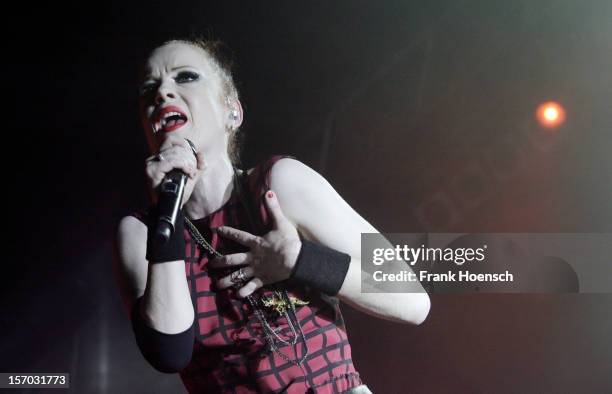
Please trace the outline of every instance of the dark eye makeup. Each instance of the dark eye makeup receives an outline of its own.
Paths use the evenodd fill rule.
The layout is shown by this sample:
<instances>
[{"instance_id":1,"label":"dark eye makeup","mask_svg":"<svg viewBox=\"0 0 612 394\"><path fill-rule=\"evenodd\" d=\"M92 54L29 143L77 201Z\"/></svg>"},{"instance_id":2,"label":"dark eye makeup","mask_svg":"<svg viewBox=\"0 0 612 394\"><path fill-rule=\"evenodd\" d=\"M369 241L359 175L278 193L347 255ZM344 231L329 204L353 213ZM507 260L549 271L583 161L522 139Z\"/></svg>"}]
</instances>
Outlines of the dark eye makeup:
<instances>
[{"instance_id":1,"label":"dark eye makeup","mask_svg":"<svg viewBox=\"0 0 612 394\"><path fill-rule=\"evenodd\" d=\"M198 80L200 76L199 75L198 73L191 71L181 71L183 72L179 72L175 78L176 81L180 83L185 82L190 82Z\"/></svg>"},{"instance_id":2,"label":"dark eye makeup","mask_svg":"<svg viewBox=\"0 0 612 394\"><path fill-rule=\"evenodd\" d=\"M200 75L193 71L180 71L173 79L178 83L187 83L196 81L200 79ZM141 96L149 94L156 89L160 82L156 80L152 80L146 82L142 84L139 90Z\"/></svg>"}]
</instances>

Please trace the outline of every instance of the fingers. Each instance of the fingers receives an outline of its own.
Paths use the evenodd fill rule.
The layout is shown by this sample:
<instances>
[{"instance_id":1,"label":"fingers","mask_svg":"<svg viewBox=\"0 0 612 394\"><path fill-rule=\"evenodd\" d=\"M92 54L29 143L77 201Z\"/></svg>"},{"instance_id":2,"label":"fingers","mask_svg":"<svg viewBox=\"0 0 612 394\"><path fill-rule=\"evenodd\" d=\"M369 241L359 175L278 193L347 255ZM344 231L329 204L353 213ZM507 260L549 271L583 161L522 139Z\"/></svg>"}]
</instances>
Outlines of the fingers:
<instances>
[{"instance_id":1,"label":"fingers","mask_svg":"<svg viewBox=\"0 0 612 394\"><path fill-rule=\"evenodd\" d=\"M230 239L243 245L251 248L255 248L261 246L262 240L260 237L256 236L245 231L240 230L227 226L220 226L222 227L217 227L215 231L220 235L226 238Z\"/></svg>"},{"instance_id":2,"label":"fingers","mask_svg":"<svg viewBox=\"0 0 612 394\"><path fill-rule=\"evenodd\" d=\"M187 142L182 138L182 145L173 145L161 150L159 154L148 158L146 164L146 172L154 190L159 185L167 173L173 169L180 169L192 179L196 177L199 167L203 166L203 162L198 164L197 160Z\"/></svg>"},{"instance_id":3,"label":"fingers","mask_svg":"<svg viewBox=\"0 0 612 394\"><path fill-rule=\"evenodd\" d=\"M159 153L157 156L163 157L163 160L157 161L159 163L166 163L160 165L159 168L164 170L171 166L173 167L169 169L179 168L189 175L195 175L196 171L198 168L198 162L196 157L194 154L194 150L187 139L173 135L169 135L164 141L160 147Z\"/></svg>"},{"instance_id":4,"label":"fingers","mask_svg":"<svg viewBox=\"0 0 612 394\"><path fill-rule=\"evenodd\" d=\"M230 287L243 284L252 279L254 275L254 271L252 267L248 266L236 270L232 272L232 273L217 280L216 284L219 289L226 289Z\"/></svg>"},{"instance_id":5,"label":"fingers","mask_svg":"<svg viewBox=\"0 0 612 394\"><path fill-rule=\"evenodd\" d=\"M247 252L248 253L238 253L227 255L213 259L209 264L211 268L225 268L233 266L244 265L248 264L252 259L252 254Z\"/></svg>"},{"instance_id":6,"label":"fingers","mask_svg":"<svg viewBox=\"0 0 612 394\"><path fill-rule=\"evenodd\" d=\"M277 229L285 224L287 220L283 213L277 198L276 194L272 190L268 190L265 195L265 199L268 210L270 212L273 222L273 228Z\"/></svg>"},{"instance_id":7,"label":"fingers","mask_svg":"<svg viewBox=\"0 0 612 394\"><path fill-rule=\"evenodd\" d=\"M189 176L191 179L195 178L197 174L192 163L180 157L172 156L167 159L164 157L163 161L147 163L146 171L151 183L152 188L156 189L163 180L167 173L174 169L179 169Z\"/></svg>"},{"instance_id":8,"label":"fingers","mask_svg":"<svg viewBox=\"0 0 612 394\"><path fill-rule=\"evenodd\" d=\"M175 134L166 134L164 139L162 143L159 148L160 153L161 152L174 146L180 146L186 148L191 152L191 148L189 144L186 139Z\"/></svg>"},{"instance_id":9,"label":"fingers","mask_svg":"<svg viewBox=\"0 0 612 394\"><path fill-rule=\"evenodd\" d=\"M164 160L159 161L159 168L162 170L177 168L183 170L186 174L190 175L195 174L197 164L193 155L189 156L186 156L183 151L174 149L176 148L172 148L164 152L162 152Z\"/></svg>"},{"instance_id":10,"label":"fingers","mask_svg":"<svg viewBox=\"0 0 612 394\"><path fill-rule=\"evenodd\" d=\"M250 267L245 267L231 273L231 274L222 278L217 281L217 287L220 289L226 289L233 286L241 286L238 292L238 297L245 297L249 296L259 289L263 287L264 284L262 280L253 276L253 269Z\"/></svg>"},{"instance_id":11,"label":"fingers","mask_svg":"<svg viewBox=\"0 0 612 394\"><path fill-rule=\"evenodd\" d=\"M247 284L240 288L238 292L238 296L242 297L246 297L251 295L252 294L257 290L262 287L263 287L263 283L259 278L253 277Z\"/></svg>"}]
</instances>

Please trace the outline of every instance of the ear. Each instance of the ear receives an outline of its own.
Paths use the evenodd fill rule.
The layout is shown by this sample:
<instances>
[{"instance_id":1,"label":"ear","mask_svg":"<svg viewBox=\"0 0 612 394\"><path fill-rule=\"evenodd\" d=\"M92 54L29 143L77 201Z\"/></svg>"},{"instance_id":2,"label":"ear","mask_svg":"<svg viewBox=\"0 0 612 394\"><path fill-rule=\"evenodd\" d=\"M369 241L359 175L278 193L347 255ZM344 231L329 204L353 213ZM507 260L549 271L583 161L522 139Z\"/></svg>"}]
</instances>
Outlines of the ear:
<instances>
[{"instance_id":1,"label":"ear","mask_svg":"<svg viewBox=\"0 0 612 394\"><path fill-rule=\"evenodd\" d=\"M230 129L234 130L240 127L243 121L243 109L241 103L238 99L228 99L228 107L229 109L228 114L229 120L228 124Z\"/></svg>"}]
</instances>

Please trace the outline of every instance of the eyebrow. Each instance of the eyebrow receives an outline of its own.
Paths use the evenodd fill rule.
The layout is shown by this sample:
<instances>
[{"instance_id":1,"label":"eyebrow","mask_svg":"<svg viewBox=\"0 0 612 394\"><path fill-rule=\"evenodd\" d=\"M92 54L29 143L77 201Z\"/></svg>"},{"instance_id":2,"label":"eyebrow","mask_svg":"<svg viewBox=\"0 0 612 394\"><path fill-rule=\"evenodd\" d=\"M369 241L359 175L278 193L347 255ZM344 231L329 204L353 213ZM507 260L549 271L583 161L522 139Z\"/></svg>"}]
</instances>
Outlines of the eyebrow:
<instances>
[{"instance_id":1,"label":"eyebrow","mask_svg":"<svg viewBox=\"0 0 612 394\"><path fill-rule=\"evenodd\" d=\"M178 66L173 68L169 71L174 71L179 69L188 68L195 68L192 66Z\"/></svg>"},{"instance_id":2,"label":"eyebrow","mask_svg":"<svg viewBox=\"0 0 612 394\"><path fill-rule=\"evenodd\" d=\"M197 68L193 66L189 66L185 65L186 66L179 66L171 68L170 71L175 71L180 69L189 68L195 68L193 69ZM152 78L152 77L150 73L148 73L144 76L143 80L146 80Z\"/></svg>"}]
</instances>

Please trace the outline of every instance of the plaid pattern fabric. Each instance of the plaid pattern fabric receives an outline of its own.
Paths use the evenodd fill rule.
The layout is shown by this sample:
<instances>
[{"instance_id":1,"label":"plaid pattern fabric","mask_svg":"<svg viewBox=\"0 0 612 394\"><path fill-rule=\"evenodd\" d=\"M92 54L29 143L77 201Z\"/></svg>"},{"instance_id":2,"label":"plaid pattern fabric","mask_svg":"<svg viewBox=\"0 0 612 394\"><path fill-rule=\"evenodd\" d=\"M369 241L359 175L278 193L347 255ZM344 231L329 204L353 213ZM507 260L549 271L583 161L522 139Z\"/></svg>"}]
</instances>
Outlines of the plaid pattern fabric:
<instances>
[{"instance_id":1,"label":"plaid pattern fabric","mask_svg":"<svg viewBox=\"0 0 612 394\"><path fill-rule=\"evenodd\" d=\"M207 270L209 256L199 248L185 229L186 249L186 275L196 315L196 337L191 363L179 374L189 393L342 393L363 384L352 363L351 352L337 299L316 293L304 288L286 287L290 295L308 301L308 305L296 307L298 317L308 345L309 355L301 366L290 363L268 348L262 326L246 300L239 299L233 289L216 291L212 282L222 273ZM211 228L223 225L234 227L259 235L267 233L271 225L263 194L269 189L269 171L274 163L284 156L275 155L256 166L243 184L243 201L235 192L222 208L208 216L192 222L216 250L225 255L249 250L243 246L223 238L212 232ZM277 347L290 359L297 360L304 354L305 349L301 340L294 346L277 343ZM262 308L273 327L279 327L281 335L288 335L291 331L285 318L272 315L273 311ZM272 295L271 289L263 289L255 293L256 298ZM245 201L252 206L245 208Z\"/></svg>"}]
</instances>

